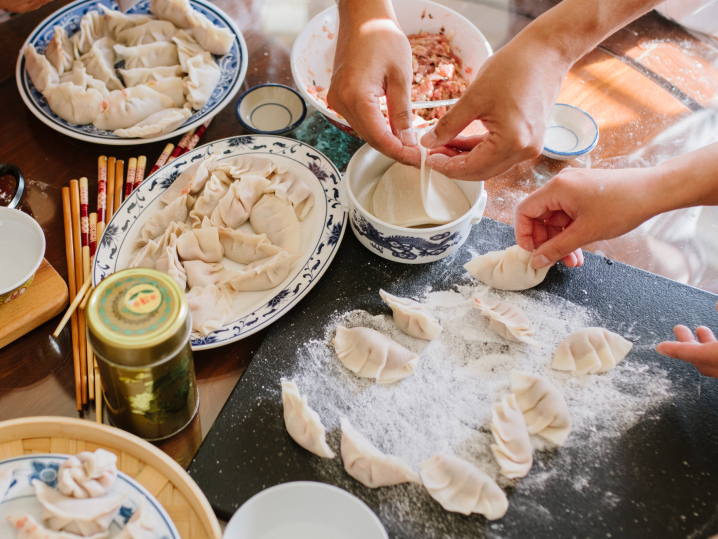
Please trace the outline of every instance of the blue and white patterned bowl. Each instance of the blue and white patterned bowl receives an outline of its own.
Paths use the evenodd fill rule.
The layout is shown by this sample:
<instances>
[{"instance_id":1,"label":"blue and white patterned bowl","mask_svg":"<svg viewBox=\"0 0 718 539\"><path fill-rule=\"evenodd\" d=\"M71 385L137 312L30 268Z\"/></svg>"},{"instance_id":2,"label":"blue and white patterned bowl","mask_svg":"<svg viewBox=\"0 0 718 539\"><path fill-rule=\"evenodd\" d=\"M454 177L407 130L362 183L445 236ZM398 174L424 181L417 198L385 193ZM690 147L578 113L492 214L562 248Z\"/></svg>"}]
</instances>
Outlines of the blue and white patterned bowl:
<instances>
[{"instance_id":1,"label":"blue and white patterned bowl","mask_svg":"<svg viewBox=\"0 0 718 539\"><path fill-rule=\"evenodd\" d=\"M221 71L221 78L212 95L203 109L195 112L181 127L170 133L146 139L116 137L112 132L98 129L92 124L74 126L55 115L50 109L46 99L34 86L25 67L24 50L31 42L40 53L44 53L53 35L55 25L64 27L70 36L78 30L81 17L90 10L100 11L100 4L116 10L117 6L113 0L78 0L62 8L39 24L27 39L20 52L16 67L16 79L19 91L27 106L41 121L54 129L71 137L85 141L111 145L133 145L150 143L174 137L201 125L221 111L238 92L244 80L248 64L248 54L246 44L242 34L230 17L217 7L205 0L190 0L192 7L206 16L216 25L230 30L236 37L229 52L223 56L214 58ZM149 14L150 0L142 0L127 13L134 14Z\"/></svg>"},{"instance_id":2,"label":"blue and white patterned bowl","mask_svg":"<svg viewBox=\"0 0 718 539\"><path fill-rule=\"evenodd\" d=\"M295 140L277 136L241 136L216 141L197 148L167 164L143 182L124 202L113 216L99 241L92 273L94 285L116 271L127 268L134 255L132 245L144 223L154 211L161 208L160 196L186 168L199 159L204 159L210 154L218 154L218 162L240 155L254 155L271 159L302 179L314 193L315 205L301 224L301 236L300 251L304 256L293 265L288 278L275 289L257 292L242 292L235 301L235 317L220 329L207 336L192 336L192 350L213 348L234 342L265 328L280 318L298 303L320 279L333 259L340 244L346 227L346 219L339 200L340 173L328 158L311 146ZM223 264L230 270L240 266L224 258Z\"/></svg>"},{"instance_id":3,"label":"blue and white patterned bowl","mask_svg":"<svg viewBox=\"0 0 718 539\"><path fill-rule=\"evenodd\" d=\"M305 119L307 112L307 106L301 95L296 90L284 85L271 83L256 86L243 93L238 100L236 108L236 117L240 124L250 132L263 135L277 135L287 133L297 128Z\"/></svg>"},{"instance_id":4,"label":"blue and white patterned bowl","mask_svg":"<svg viewBox=\"0 0 718 539\"><path fill-rule=\"evenodd\" d=\"M544 140L544 148L541 153L547 157L557 160L569 160L588 153L596 147L599 139L599 130L596 122L591 115L582 109L572 105L556 103L552 109Z\"/></svg>"},{"instance_id":5,"label":"blue and white patterned bowl","mask_svg":"<svg viewBox=\"0 0 718 539\"><path fill-rule=\"evenodd\" d=\"M68 457L67 455L53 454L14 457L0 461L0 472L13 467L13 480L7 493L0 502L0 538L14 538L17 532L8 522L7 517L31 515L37 522L41 522L42 506L36 498L32 480L42 481L52 488L56 488L57 484L59 467ZM117 515L110 525L109 532L110 537L117 535L141 504L152 517L156 530L156 539L182 539L170 517L160 503L139 483L122 472L118 472L117 480L108 494L115 496L128 495Z\"/></svg>"},{"instance_id":6,"label":"blue and white patterned bowl","mask_svg":"<svg viewBox=\"0 0 718 539\"><path fill-rule=\"evenodd\" d=\"M388 168L397 162L365 144L352 158L342 181L342 207L349 213L351 226L355 235L365 247L379 256L388 260L409 264L420 264L433 262L445 258L459 249L467 239L472 225L480 223L486 205L487 195L482 182L455 181L465 194L471 206L470 210L460 218L448 224L427 228L411 228L395 226L380 220L364 208L364 202Z\"/></svg>"}]
</instances>

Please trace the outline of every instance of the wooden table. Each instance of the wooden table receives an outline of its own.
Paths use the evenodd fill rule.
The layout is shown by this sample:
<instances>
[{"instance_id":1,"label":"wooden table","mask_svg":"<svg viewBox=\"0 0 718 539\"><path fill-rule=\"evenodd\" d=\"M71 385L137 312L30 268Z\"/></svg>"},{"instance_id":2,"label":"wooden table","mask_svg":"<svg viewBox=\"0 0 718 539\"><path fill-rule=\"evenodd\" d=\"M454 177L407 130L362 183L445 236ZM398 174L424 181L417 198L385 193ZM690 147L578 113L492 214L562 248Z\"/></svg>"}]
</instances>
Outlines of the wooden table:
<instances>
[{"instance_id":1,"label":"wooden table","mask_svg":"<svg viewBox=\"0 0 718 539\"><path fill-rule=\"evenodd\" d=\"M592 166L625 166L623 159L665 129L715 102L718 74L711 64L718 54L712 42L696 38L652 13L617 33L575 65L565 80L559 101L575 104L589 111L598 121L601 134L599 146L591 153ZM125 159L144 153L153 164L161 152L165 142L133 147L108 147L81 142L60 134L40 122L22 102L15 83L15 66L18 52L33 27L69 0L55 0L34 12L18 16L0 27L0 102L3 106L0 136L0 161L20 166L28 183L22 209L39 221L47 237L46 257L63 277L67 276L60 190L72 179L87 176L90 180L90 200L96 200L96 165L99 154ZM0 350L0 420L35 415L77 416L69 325L56 341L50 336L59 319L54 319ZM201 402L198 416L184 432L158 445L186 467L266 334L261 332L239 342L213 350L198 352L194 355ZM289 62L292 30L275 29L270 33L261 30L274 21L262 18L263 9L276 14L288 0L220 0L216 3L233 17L244 34L249 50L249 68L242 90L267 81L293 85ZM511 224L516 203L567 165L541 158L522 164L488 183L489 199L485 215ZM552 3L527 0L502 3L462 2L459 10L489 35L496 49ZM643 236L598 246L612 258L643 267L657 262L646 258ZM201 142L245 134L234 116L235 100L214 119ZM346 168L346 157L359 145L339 133L331 133L343 146L343 156L335 159L340 169ZM303 1L309 18L332 2L328 0ZM334 130L322 118L308 118L316 130ZM672 276L669 269L656 266L647 269ZM491 24L499 20L506 27L498 32ZM92 421L95 412L87 409L82 415ZM568 163L585 167L586 159Z\"/></svg>"}]
</instances>

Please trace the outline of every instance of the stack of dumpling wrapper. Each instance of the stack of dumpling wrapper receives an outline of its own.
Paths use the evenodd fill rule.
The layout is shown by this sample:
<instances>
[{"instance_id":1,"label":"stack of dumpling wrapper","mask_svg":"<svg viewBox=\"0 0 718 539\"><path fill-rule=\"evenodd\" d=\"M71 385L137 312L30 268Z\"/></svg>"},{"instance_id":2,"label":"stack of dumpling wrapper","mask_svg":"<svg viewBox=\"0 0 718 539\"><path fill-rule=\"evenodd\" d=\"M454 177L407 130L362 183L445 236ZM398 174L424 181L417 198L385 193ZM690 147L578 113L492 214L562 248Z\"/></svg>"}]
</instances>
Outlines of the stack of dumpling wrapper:
<instances>
[{"instance_id":1,"label":"stack of dumpling wrapper","mask_svg":"<svg viewBox=\"0 0 718 539\"><path fill-rule=\"evenodd\" d=\"M314 207L313 192L301 179L267 159L243 155L218 161L214 154L196 161L174 180L160 197L161 208L153 213L140 230L133 247L139 250L130 263L129 268L153 268L169 274L187 294L188 303L192 314L193 330L205 336L222 327L230 318L234 301L241 292L268 290L280 285L288 276L292 265L303 255L299 254L301 235L300 224ZM237 271L229 271L222 262L224 258L245 266Z\"/></svg>"},{"instance_id":2,"label":"stack of dumpling wrapper","mask_svg":"<svg viewBox=\"0 0 718 539\"><path fill-rule=\"evenodd\" d=\"M81 18L79 30L70 37L62 26L54 27L54 33L43 56L31 43L25 50L26 68L35 87L46 99L51 110L58 116L72 125L92 124L119 137L149 138L172 132L185 123L195 110L200 110L206 105L221 77L221 72L213 55L226 55L230 50L236 37L230 30L217 27L202 14L192 8L188 0L152 0L150 10L157 18L146 15L127 15L98 4L102 11L90 10ZM124 68L115 69L123 61Z\"/></svg>"},{"instance_id":3,"label":"stack of dumpling wrapper","mask_svg":"<svg viewBox=\"0 0 718 539\"><path fill-rule=\"evenodd\" d=\"M83 452L69 458L58 469L58 490L37 479L32 482L38 500L42 506L41 523L30 515L9 516L8 520L18 531L17 539L107 539L110 526L128 496L108 494L117 479L116 455L103 449L93 452ZM140 504L119 534L115 535L113 539L150 539L158 537L152 517Z\"/></svg>"}]
</instances>

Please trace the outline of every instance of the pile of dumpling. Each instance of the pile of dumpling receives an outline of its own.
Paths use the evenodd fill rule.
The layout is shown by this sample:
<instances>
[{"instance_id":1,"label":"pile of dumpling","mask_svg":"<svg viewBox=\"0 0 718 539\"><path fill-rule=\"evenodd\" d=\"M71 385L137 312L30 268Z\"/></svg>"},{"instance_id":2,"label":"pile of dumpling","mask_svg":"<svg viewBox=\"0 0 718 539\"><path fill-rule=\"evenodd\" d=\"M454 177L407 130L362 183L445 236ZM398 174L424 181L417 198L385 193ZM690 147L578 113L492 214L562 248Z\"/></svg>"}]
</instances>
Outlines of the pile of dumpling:
<instances>
[{"instance_id":1,"label":"pile of dumpling","mask_svg":"<svg viewBox=\"0 0 718 539\"><path fill-rule=\"evenodd\" d=\"M213 56L228 54L236 37L230 30L216 26L201 13L193 9L187 0L151 0L150 10L157 18L147 15L126 15L100 4L102 11L90 10L81 19L78 32L69 37L64 27L57 26L44 54L40 54L31 43L25 50L27 71L35 87L45 98L51 110L58 116L72 125L94 124L96 128L112 132L115 136L149 138L172 132L185 123L195 110L200 110L206 105L221 77L221 72ZM117 63L125 63L123 68L115 69Z\"/></svg>"},{"instance_id":2,"label":"pile of dumpling","mask_svg":"<svg viewBox=\"0 0 718 539\"><path fill-rule=\"evenodd\" d=\"M194 330L205 336L222 327L231 315L233 302L240 292L268 290L277 286L287 278L292 265L303 255L299 253L301 237L300 221L304 220L314 206L314 196L311 189L299 178L268 159L243 155L219 161L216 155L210 155L187 168L158 199L164 205L144 223L134 244L134 249L140 249L130 264L130 268L154 268L170 275L187 294ZM225 258L246 266L237 271L230 271L221 262Z\"/></svg>"},{"instance_id":3,"label":"pile of dumpling","mask_svg":"<svg viewBox=\"0 0 718 539\"><path fill-rule=\"evenodd\" d=\"M128 495L107 495L117 478L116 455L103 449L99 449L94 452L83 452L69 458L58 469L58 491L41 481L33 480L36 496L42 507L42 515L40 524L31 515L11 516L7 519L18 531L17 539L107 539L110 526ZM118 535L113 539L150 539L159 537L152 517L141 504ZM0 476L0 502L9 487L14 469Z\"/></svg>"},{"instance_id":4,"label":"pile of dumpling","mask_svg":"<svg viewBox=\"0 0 718 539\"><path fill-rule=\"evenodd\" d=\"M341 418L341 454L346 472L370 489L412 482L423 485L431 496L446 510L465 514L478 513L490 520L502 518L508 510L509 503L505 493L493 479L474 465L453 455L439 454L419 464L419 475L399 457L384 454L352 426L346 418ZM539 375L512 370L510 378L511 393L492 406L491 430L494 440L491 449L503 476L512 479L525 478L532 466L534 457L529 435L538 435L557 446L563 445L573 428L564 395L547 379ZM339 325L332 343L341 363L357 376L374 379L378 384L392 384L412 375L420 359L417 355L376 330L362 327L346 328ZM624 359L632 347L632 343L603 328L584 328L569 335L557 347L552 365L554 369L571 371L574 376L606 372ZM549 269L535 271L530 265L531 253L515 246L503 251L491 252L473 259L465 267L471 274L489 286L502 289L521 290L535 286L543 281ZM333 459L336 455L327 443L325 429L317 412L309 407L307 397L301 395L294 381L282 381L282 394L285 424L289 434L299 445L323 458ZM521 309L512 304L474 297L474 305L490 322L490 328L505 339L523 342L541 348L533 338L534 330L532 323ZM416 339L435 340L443 330L438 320L420 302L390 295L382 290L379 294L392 310L397 328Z\"/></svg>"}]
</instances>

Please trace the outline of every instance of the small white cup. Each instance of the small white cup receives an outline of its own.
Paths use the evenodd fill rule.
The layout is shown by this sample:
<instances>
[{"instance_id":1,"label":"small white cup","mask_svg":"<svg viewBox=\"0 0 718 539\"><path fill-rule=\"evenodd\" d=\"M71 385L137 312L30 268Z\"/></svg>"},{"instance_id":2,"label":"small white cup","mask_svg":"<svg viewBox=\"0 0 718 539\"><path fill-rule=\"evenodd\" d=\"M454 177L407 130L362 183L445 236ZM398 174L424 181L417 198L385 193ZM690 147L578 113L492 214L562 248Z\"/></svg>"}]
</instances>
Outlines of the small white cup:
<instances>
[{"instance_id":1,"label":"small white cup","mask_svg":"<svg viewBox=\"0 0 718 539\"><path fill-rule=\"evenodd\" d=\"M599 130L596 122L588 113L581 109L572 105L556 103L551 112L544 140L544 147L542 154L547 157L558 160L569 160L585 154L593 150L596 146L599 139Z\"/></svg>"},{"instance_id":2,"label":"small white cup","mask_svg":"<svg viewBox=\"0 0 718 539\"><path fill-rule=\"evenodd\" d=\"M19 210L4 207L0 207L0 307L20 297L31 284L35 274L43 259L46 245L43 231L39 224L30 216Z\"/></svg>"}]
</instances>

